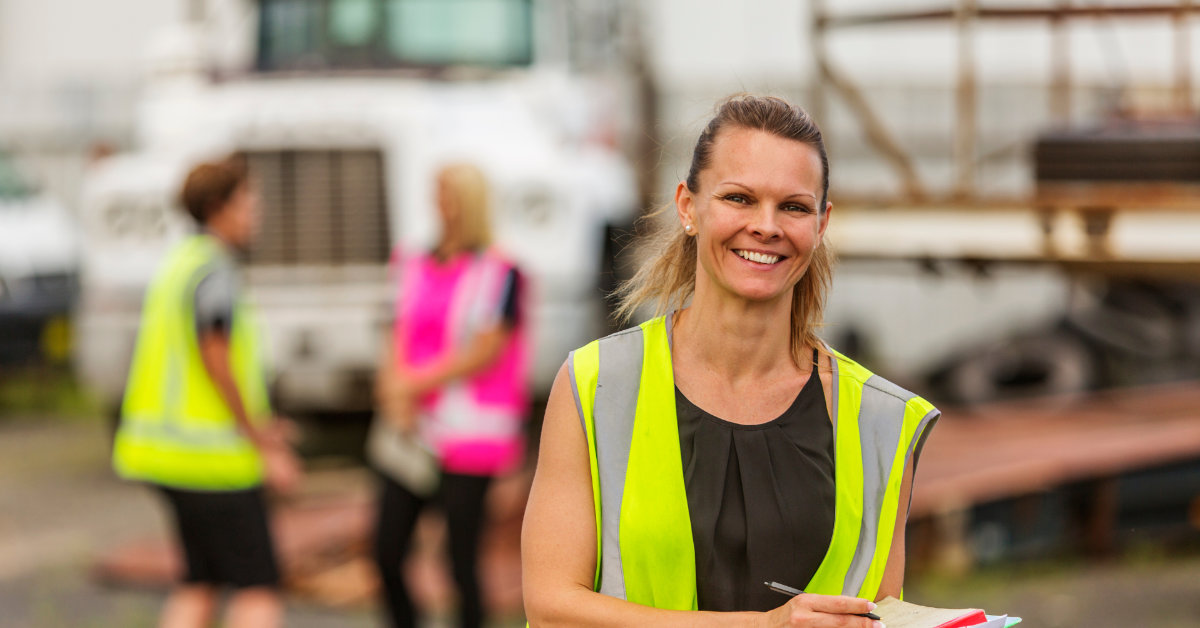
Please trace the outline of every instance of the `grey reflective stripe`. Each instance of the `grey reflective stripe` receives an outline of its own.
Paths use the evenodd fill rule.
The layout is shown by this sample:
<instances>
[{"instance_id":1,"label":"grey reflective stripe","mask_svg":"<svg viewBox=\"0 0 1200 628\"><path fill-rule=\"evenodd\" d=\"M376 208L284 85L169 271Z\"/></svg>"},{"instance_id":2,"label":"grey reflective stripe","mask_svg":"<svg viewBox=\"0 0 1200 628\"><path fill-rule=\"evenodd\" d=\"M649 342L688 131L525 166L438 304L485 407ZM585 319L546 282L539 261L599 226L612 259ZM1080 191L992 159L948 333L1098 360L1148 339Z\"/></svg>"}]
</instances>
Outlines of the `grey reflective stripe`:
<instances>
[{"instance_id":1,"label":"grey reflective stripe","mask_svg":"<svg viewBox=\"0 0 1200 628\"><path fill-rule=\"evenodd\" d=\"M186 321L185 325L181 328L173 321L166 326L167 333L179 336L175 340L177 349L194 346L198 356L200 348L194 309L194 296L199 285L215 267L215 261L211 258L215 253L211 250L204 251L210 258L192 270L185 285L185 290L179 295ZM184 405L184 374L188 366L186 362L188 355L184 350L167 351L166 371L163 375L164 399L161 409L166 413L178 415L186 411ZM193 240L193 248L201 247L206 244L211 244L205 237Z\"/></svg>"},{"instance_id":2,"label":"grey reflective stripe","mask_svg":"<svg viewBox=\"0 0 1200 628\"><path fill-rule=\"evenodd\" d=\"M473 392L460 380L451 382L441 389L436 411L432 412L421 421L423 433L433 442L444 442L450 440L501 438L513 437L519 434L522 415L519 411L502 407L498 408L477 402Z\"/></svg>"},{"instance_id":3,"label":"grey reflective stripe","mask_svg":"<svg viewBox=\"0 0 1200 628\"><path fill-rule=\"evenodd\" d=\"M910 444L908 454L913 460L913 474L915 479L916 467L922 450L927 439L938 419L941 415L940 411L935 408L930 410L920 421L915 432L916 437ZM911 510L912 493L910 491L908 508L906 510L906 521L907 515Z\"/></svg>"},{"instance_id":4,"label":"grey reflective stripe","mask_svg":"<svg viewBox=\"0 0 1200 628\"><path fill-rule=\"evenodd\" d=\"M838 424L838 410L839 406L838 402L840 395L839 362L839 358L833 351L833 349L826 342L824 345L829 354L831 363L832 378L831 393L831 420L836 444L836 439Z\"/></svg>"},{"instance_id":5,"label":"grey reflective stripe","mask_svg":"<svg viewBox=\"0 0 1200 628\"><path fill-rule=\"evenodd\" d=\"M934 425L941 416L941 412L935 408L931 410L923 417L919 423L915 433L917 436L910 448L910 454L914 460L914 471L925 442L931 431Z\"/></svg>"},{"instance_id":6,"label":"grey reflective stripe","mask_svg":"<svg viewBox=\"0 0 1200 628\"><path fill-rule=\"evenodd\" d=\"M482 267L475 292L475 297L470 306L469 318L472 328L472 332L498 323L501 317L503 304L497 298L504 293L503 288L508 280L508 268L498 260L493 259L485 254L481 254L477 263Z\"/></svg>"},{"instance_id":7,"label":"grey reflective stripe","mask_svg":"<svg viewBox=\"0 0 1200 628\"><path fill-rule=\"evenodd\" d=\"M623 495L642 370L644 335L639 326L600 340L598 347L598 376L592 417L595 433L596 454L601 496L601 575L599 592L625 600L626 594L620 548L620 512Z\"/></svg>"},{"instance_id":8,"label":"grey reflective stripe","mask_svg":"<svg viewBox=\"0 0 1200 628\"><path fill-rule=\"evenodd\" d=\"M477 308L475 304L481 299L484 287L480 285L486 278L486 269L481 254L475 253L460 278L452 296L448 312L449 322L446 327L446 340L450 346L460 346L469 341L476 326L474 314Z\"/></svg>"},{"instance_id":9,"label":"grey reflective stripe","mask_svg":"<svg viewBox=\"0 0 1200 628\"><path fill-rule=\"evenodd\" d=\"M229 449L250 443L231 425L226 428L205 429L199 428L185 428L179 423L190 419L172 420L163 420L157 417L134 415L123 418L120 431L132 437L149 439L160 442L170 442L173 446L194 450Z\"/></svg>"},{"instance_id":10,"label":"grey reflective stripe","mask_svg":"<svg viewBox=\"0 0 1200 628\"><path fill-rule=\"evenodd\" d=\"M843 595L855 596L861 588L874 557L880 514L892 467L902 431L906 405L915 395L873 374L863 386L858 424L861 444L864 494L860 534L853 559L847 572L842 591Z\"/></svg>"}]
</instances>

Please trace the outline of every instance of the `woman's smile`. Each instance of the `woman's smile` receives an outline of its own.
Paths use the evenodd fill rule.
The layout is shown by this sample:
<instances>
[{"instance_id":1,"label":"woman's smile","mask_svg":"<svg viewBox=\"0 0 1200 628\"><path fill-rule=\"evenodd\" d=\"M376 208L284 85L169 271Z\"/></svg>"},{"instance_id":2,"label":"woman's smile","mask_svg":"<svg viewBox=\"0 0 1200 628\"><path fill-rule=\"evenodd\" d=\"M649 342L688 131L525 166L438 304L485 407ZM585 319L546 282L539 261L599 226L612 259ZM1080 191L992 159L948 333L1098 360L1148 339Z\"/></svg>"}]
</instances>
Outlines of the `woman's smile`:
<instances>
[{"instance_id":1,"label":"woman's smile","mask_svg":"<svg viewBox=\"0 0 1200 628\"><path fill-rule=\"evenodd\" d=\"M733 253L757 267L772 267L787 257L782 255L768 252L764 252L747 249L734 249Z\"/></svg>"}]
</instances>

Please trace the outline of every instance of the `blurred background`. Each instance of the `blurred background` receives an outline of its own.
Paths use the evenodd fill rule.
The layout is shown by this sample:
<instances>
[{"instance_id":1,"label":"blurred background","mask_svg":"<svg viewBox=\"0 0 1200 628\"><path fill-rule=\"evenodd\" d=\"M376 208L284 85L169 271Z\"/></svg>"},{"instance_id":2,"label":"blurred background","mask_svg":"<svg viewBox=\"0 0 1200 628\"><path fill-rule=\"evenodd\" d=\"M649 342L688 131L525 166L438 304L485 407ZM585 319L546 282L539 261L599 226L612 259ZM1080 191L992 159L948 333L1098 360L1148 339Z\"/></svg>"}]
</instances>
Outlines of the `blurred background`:
<instances>
[{"instance_id":1,"label":"blurred background","mask_svg":"<svg viewBox=\"0 0 1200 628\"><path fill-rule=\"evenodd\" d=\"M362 466L362 441L371 412L371 380L391 308L387 264L392 247L427 248L436 238L433 174L448 159L477 162L494 185L498 240L531 278L535 387L542 400L566 352L613 329L604 296L638 261L628 244L638 217L664 203L686 171L693 142L719 98L738 91L769 92L803 105L818 118L829 146L834 213L829 236L839 256L824 335L832 345L941 406L946 415L924 452L910 522L907 598L919 603L1009 612L1036 626L1200 626L1200 88L1200 4L1128 0L747 0L107 0L0 0L0 626L151 626L178 561L168 546L166 517L149 492L114 479L108 451L146 285L166 249L188 229L175 197L184 174L195 162L233 152L245 155L262 194L263 229L244 263L248 289L267 327L276 406L300 424L307 480L278 514L291 626L375 625L372 573L364 557L370 482ZM525 471L496 484L490 497L484 587L495 625L521 625L518 533L532 461ZM453 610L438 520L423 521L410 577L436 618Z\"/></svg>"}]
</instances>

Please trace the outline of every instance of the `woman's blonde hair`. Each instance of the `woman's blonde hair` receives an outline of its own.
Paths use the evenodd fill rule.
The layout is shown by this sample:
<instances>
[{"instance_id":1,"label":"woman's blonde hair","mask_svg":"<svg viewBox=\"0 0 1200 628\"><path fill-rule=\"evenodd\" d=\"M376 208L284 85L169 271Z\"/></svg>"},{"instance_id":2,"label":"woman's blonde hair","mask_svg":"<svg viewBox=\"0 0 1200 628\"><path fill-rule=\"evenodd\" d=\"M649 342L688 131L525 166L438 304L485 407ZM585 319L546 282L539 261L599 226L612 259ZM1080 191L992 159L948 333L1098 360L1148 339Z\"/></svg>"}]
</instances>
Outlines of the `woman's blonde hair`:
<instances>
[{"instance_id":1,"label":"woman's blonde hair","mask_svg":"<svg viewBox=\"0 0 1200 628\"><path fill-rule=\"evenodd\" d=\"M485 248L492 243L491 218L491 203L488 183L483 173L477 166L467 163L452 163L444 166L438 171L438 179L448 185L459 204L461 213L458 227L461 231L462 242L466 248L476 250Z\"/></svg>"},{"instance_id":2,"label":"woman's blonde hair","mask_svg":"<svg viewBox=\"0 0 1200 628\"><path fill-rule=\"evenodd\" d=\"M697 243L675 221L656 219L672 207L667 205L642 219L643 224L651 224L651 230L640 243L647 255L647 259L633 277L623 283L613 294L619 303L614 315L620 320L627 321L640 306L653 304L657 316L685 305L694 293L697 268ZM727 127L754 129L807 144L818 152L822 169L822 191L819 212L825 212L829 183L829 164L821 133L813 119L802 109L779 98L742 94L733 96L719 103L714 116L702 132L696 144L686 182L687 188L694 193L699 192L699 175L711 164L713 144L719 133ZM824 348L815 331L822 321L825 299L832 277L833 256L823 238L814 252L810 265L793 290L791 309L791 352L796 365L804 365L811 361L811 355L804 355L806 347Z\"/></svg>"}]
</instances>

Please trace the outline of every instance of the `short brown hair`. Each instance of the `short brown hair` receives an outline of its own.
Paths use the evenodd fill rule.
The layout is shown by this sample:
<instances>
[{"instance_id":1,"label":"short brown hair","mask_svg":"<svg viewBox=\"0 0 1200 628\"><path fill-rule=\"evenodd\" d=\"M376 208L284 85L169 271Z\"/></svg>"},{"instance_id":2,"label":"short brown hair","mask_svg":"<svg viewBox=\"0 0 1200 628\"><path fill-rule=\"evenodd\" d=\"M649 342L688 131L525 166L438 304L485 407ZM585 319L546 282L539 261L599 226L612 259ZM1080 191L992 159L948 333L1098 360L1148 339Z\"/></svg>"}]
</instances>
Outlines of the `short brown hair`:
<instances>
[{"instance_id":1,"label":"short brown hair","mask_svg":"<svg viewBox=\"0 0 1200 628\"><path fill-rule=\"evenodd\" d=\"M822 169L822 196L818 212L825 213L829 183L829 163L821 133L814 120L801 108L779 98L738 93L720 102L713 117L702 132L694 149L686 183L690 192L699 192L699 174L711 165L712 148L718 135L727 128L742 128L762 131L775 136L802 142L817 151ZM694 293L698 252L696 241L676 223L661 226L645 236L642 242L649 257L633 277L621 284L614 294L617 301L615 316L618 320L628 320L639 306L653 304L657 315L665 314L669 309L682 308ZM809 346L823 351L823 344L815 332L822 322L825 300L831 281L834 257L823 239L817 246L807 270L793 289L791 308L791 347L793 360L799 366L811 359L807 354ZM650 218L671 210L669 205L651 214Z\"/></svg>"},{"instance_id":2,"label":"short brown hair","mask_svg":"<svg viewBox=\"0 0 1200 628\"><path fill-rule=\"evenodd\" d=\"M231 156L219 161L202 163L192 168L185 180L180 195L180 201L184 209L201 225L205 225L211 217L227 203L239 187L245 184L248 178L248 172L244 160L236 156Z\"/></svg>"}]
</instances>

